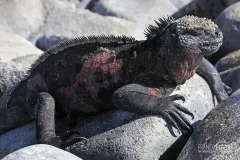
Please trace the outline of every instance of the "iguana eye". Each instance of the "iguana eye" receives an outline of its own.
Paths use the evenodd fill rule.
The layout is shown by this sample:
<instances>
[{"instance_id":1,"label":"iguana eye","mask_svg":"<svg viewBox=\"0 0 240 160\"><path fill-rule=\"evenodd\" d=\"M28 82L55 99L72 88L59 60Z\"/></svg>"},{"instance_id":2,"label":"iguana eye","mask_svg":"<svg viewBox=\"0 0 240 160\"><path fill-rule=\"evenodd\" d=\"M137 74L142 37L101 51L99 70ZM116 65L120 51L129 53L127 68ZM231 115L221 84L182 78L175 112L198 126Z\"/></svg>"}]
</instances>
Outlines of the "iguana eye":
<instances>
[{"instance_id":1,"label":"iguana eye","mask_svg":"<svg viewBox=\"0 0 240 160\"><path fill-rule=\"evenodd\" d=\"M204 32L206 35L210 35L211 33L212 32L208 30L204 30Z\"/></svg>"},{"instance_id":2,"label":"iguana eye","mask_svg":"<svg viewBox=\"0 0 240 160\"><path fill-rule=\"evenodd\" d=\"M202 30L192 30L188 32L190 33L190 34L194 36L197 36L202 34Z\"/></svg>"}]
</instances>

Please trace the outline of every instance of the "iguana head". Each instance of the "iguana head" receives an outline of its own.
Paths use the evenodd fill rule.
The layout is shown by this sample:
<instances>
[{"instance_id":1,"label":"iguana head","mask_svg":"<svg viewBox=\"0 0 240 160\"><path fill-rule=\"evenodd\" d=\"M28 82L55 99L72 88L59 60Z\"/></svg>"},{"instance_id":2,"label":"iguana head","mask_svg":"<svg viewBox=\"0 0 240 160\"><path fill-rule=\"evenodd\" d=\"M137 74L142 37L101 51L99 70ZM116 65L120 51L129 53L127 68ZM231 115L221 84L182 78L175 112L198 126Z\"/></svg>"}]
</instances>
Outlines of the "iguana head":
<instances>
[{"instance_id":1,"label":"iguana head","mask_svg":"<svg viewBox=\"0 0 240 160\"><path fill-rule=\"evenodd\" d=\"M193 16L185 16L176 20L172 18L163 19L159 19L159 21L155 21L157 26L150 25L145 33L147 40L150 40L156 44L157 48L156 55L161 57L163 66L167 72L167 76L174 81L179 84L183 84L187 80L192 77L196 70L202 59L204 55L209 55L216 52L222 44L223 39L223 35L217 25L209 19L205 18L201 18Z\"/></svg>"}]
</instances>

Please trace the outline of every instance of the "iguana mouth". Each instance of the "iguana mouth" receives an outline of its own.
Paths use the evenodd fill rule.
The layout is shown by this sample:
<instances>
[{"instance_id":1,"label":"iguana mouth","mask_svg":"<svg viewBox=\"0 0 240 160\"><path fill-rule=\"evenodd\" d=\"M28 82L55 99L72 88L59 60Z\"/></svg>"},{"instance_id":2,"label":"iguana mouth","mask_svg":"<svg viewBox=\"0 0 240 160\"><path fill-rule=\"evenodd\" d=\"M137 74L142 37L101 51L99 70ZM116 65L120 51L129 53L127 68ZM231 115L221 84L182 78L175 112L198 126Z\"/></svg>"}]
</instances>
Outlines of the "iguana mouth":
<instances>
[{"instance_id":1,"label":"iguana mouth","mask_svg":"<svg viewBox=\"0 0 240 160\"><path fill-rule=\"evenodd\" d=\"M185 72L182 76L175 80L178 85L182 85L183 84L188 80L193 77L196 71L196 69L194 69L189 72Z\"/></svg>"},{"instance_id":2,"label":"iguana mouth","mask_svg":"<svg viewBox=\"0 0 240 160\"><path fill-rule=\"evenodd\" d=\"M178 72L174 72L170 73L170 76L169 76L171 80L179 85L182 85L183 84L188 80L193 77L196 71L197 67L191 70L185 69L183 69L179 74L179 70Z\"/></svg>"},{"instance_id":3,"label":"iguana mouth","mask_svg":"<svg viewBox=\"0 0 240 160\"><path fill-rule=\"evenodd\" d=\"M215 46L216 45L217 46L222 44L222 41L220 40L216 40L218 41L207 41L200 44L200 46L204 46L202 47L207 46Z\"/></svg>"},{"instance_id":4,"label":"iguana mouth","mask_svg":"<svg viewBox=\"0 0 240 160\"><path fill-rule=\"evenodd\" d=\"M200 44L199 47L201 49L203 54L206 55L210 55L216 52L222 44L222 41L220 40L216 40L218 41L207 41Z\"/></svg>"}]
</instances>

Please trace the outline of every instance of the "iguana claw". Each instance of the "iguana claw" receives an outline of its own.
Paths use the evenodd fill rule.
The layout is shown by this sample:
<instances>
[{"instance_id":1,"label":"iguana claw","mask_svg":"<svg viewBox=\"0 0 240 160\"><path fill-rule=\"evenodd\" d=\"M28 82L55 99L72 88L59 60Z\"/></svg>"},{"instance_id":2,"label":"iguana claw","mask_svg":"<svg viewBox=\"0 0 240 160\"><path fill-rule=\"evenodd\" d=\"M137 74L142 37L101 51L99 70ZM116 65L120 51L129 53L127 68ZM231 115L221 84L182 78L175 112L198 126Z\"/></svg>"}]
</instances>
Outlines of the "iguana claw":
<instances>
[{"instance_id":1,"label":"iguana claw","mask_svg":"<svg viewBox=\"0 0 240 160\"><path fill-rule=\"evenodd\" d=\"M180 112L182 112L190 116L191 116L192 119L194 119L194 117L193 113L186 108L185 108L179 104L178 104L174 102L170 102L163 111L162 111L160 115L162 115L165 120L172 126L176 128L179 131L177 132L181 132L184 134L188 134L192 133L193 129L192 125L191 124L187 118ZM179 95L174 95L166 98L170 98L172 100L179 100L179 98L184 101L185 99L183 96Z\"/></svg>"},{"instance_id":2,"label":"iguana claw","mask_svg":"<svg viewBox=\"0 0 240 160\"><path fill-rule=\"evenodd\" d=\"M63 149L71 145L80 141L87 140L87 138L79 136L74 137L76 136L73 135L78 135L79 133L79 132L75 130L72 130L68 131L62 136L59 138L61 139L60 148L64 148Z\"/></svg>"},{"instance_id":3,"label":"iguana claw","mask_svg":"<svg viewBox=\"0 0 240 160\"><path fill-rule=\"evenodd\" d=\"M223 82L223 85L225 90L228 95L230 95L232 92L233 91L232 88L227 85Z\"/></svg>"}]
</instances>

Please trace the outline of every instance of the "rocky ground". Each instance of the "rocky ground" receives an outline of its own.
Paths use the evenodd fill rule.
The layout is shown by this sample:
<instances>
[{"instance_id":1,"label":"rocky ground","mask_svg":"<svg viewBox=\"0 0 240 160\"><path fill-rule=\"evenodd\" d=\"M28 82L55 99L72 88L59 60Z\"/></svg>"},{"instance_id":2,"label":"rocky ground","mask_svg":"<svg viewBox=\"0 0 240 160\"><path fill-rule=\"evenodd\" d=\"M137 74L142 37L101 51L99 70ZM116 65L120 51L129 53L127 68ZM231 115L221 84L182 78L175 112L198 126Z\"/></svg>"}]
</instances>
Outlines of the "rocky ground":
<instances>
[{"instance_id":1,"label":"rocky ground","mask_svg":"<svg viewBox=\"0 0 240 160\"><path fill-rule=\"evenodd\" d=\"M208 0L134 0L35 0L2 0L0 3L0 42L1 46L0 51L0 109L4 106L9 92L24 76L29 67L43 51L66 38L73 38L78 36L99 35L103 34L122 35L132 36L140 40L146 39L143 34L146 27L150 24L154 24L154 20L163 17L169 16L180 17L187 14L193 14L199 16L204 16L213 19L223 32L224 36L224 40L223 44L218 52L212 56L208 57L218 70L224 82L231 87L235 91L240 88L240 24L240 3L235 0L224 0L218 1ZM79 143L69 147L73 154L47 145L36 145L35 136L34 121L0 135L0 157L5 160L22 159L26 160L35 159L51 159L55 160L66 159L100 159L153 160L176 159L187 140L186 138L177 133L175 129L169 129L165 122L161 117L151 116L142 116L121 111L114 111L107 113L81 119L75 129L81 133L81 136L88 138L84 143ZM197 75L178 88L173 93L180 93L187 99L183 105L195 114L195 119L190 121L195 126L205 117L214 106L216 102L205 80ZM61 128L61 119L59 121L59 128ZM0 126L3 121L0 116Z\"/></svg>"}]
</instances>

